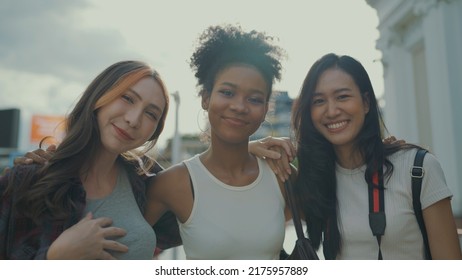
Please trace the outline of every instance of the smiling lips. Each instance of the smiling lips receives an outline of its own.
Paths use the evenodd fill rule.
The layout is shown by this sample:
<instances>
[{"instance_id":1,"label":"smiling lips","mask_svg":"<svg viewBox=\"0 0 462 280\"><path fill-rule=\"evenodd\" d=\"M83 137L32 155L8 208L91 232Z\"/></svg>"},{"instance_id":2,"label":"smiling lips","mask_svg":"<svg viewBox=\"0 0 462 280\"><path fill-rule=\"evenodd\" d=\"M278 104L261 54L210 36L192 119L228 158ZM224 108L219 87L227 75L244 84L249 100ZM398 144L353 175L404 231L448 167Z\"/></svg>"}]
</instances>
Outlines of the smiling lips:
<instances>
[{"instance_id":1,"label":"smiling lips","mask_svg":"<svg viewBox=\"0 0 462 280\"><path fill-rule=\"evenodd\" d=\"M237 126L244 126L248 123L243 120L236 118L228 117L224 117L225 120L232 125Z\"/></svg>"},{"instance_id":2,"label":"smiling lips","mask_svg":"<svg viewBox=\"0 0 462 280\"><path fill-rule=\"evenodd\" d=\"M331 131L337 131L342 129L347 125L347 121L341 121L339 122L326 124L326 127Z\"/></svg>"},{"instance_id":3,"label":"smiling lips","mask_svg":"<svg viewBox=\"0 0 462 280\"><path fill-rule=\"evenodd\" d=\"M118 135L122 137L123 139L128 140L134 140L134 138L133 138L124 130L120 128L113 124L113 126Z\"/></svg>"}]
</instances>

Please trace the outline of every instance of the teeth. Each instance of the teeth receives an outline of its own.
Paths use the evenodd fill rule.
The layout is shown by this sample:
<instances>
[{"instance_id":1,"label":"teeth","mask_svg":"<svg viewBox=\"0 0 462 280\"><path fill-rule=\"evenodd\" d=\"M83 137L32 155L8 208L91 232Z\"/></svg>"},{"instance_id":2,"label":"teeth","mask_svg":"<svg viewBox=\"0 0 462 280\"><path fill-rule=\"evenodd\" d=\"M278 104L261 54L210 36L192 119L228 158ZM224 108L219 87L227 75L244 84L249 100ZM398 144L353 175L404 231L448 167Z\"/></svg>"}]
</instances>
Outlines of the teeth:
<instances>
[{"instance_id":1,"label":"teeth","mask_svg":"<svg viewBox=\"0 0 462 280\"><path fill-rule=\"evenodd\" d=\"M330 129L337 129L345 125L346 125L347 122L346 121L342 121L342 122L332 124L328 124L327 127Z\"/></svg>"}]
</instances>

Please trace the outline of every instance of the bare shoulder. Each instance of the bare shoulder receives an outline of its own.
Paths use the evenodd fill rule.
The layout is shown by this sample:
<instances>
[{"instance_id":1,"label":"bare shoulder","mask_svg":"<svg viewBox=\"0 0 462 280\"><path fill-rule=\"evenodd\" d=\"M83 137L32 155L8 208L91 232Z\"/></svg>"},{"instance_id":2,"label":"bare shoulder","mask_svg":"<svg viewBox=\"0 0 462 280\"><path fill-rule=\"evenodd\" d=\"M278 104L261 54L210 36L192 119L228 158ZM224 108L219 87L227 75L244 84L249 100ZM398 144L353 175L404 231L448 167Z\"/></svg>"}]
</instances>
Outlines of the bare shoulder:
<instances>
[{"instance_id":1,"label":"bare shoulder","mask_svg":"<svg viewBox=\"0 0 462 280\"><path fill-rule=\"evenodd\" d=\"M182 222L186 221L191 212L193 204L193 196L188 169L183 163L180 163L160 172L154 179L150 192L150 198L159 202L166 206L167 209L172 211L177 217Z\"/></svg>"},{"instance_id":2,"label":"bare shoulder","mask_svg":"<svg viewBox=\"0 0 462 280\"><path fill-rule=\"evenodd\" d=\"M157 174L153 181L153 188L160 190L165 189L175 189L185 183L189 182L189 173L186 167L183 163L179 163L168 168L162 171Z\"/></svg>"}]
</instances>

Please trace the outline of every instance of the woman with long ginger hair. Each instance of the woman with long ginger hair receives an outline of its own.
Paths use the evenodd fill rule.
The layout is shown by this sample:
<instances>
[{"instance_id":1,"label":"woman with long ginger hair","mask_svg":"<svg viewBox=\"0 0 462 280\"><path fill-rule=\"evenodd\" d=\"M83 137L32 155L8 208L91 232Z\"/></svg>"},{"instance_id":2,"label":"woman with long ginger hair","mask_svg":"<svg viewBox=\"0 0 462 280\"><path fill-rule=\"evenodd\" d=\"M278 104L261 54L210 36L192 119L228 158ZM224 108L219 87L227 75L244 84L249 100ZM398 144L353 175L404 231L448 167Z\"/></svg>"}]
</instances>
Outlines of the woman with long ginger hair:
<instances>
[{"instance_id":1,"label":"woman with long ginger hair","mask_svg":"<svg viewBox=\"0 0 462 280\"><path fill-rule=\"evenodd\" d=\"M156 245L156 236L152 228L143 217L146 200L146 180L161 169L155 161L145 156L145 152L153 147L163 129L169 105L168 93L159 74L145 63L136 61L123 61L111 65L94 79L66 119L66 135L46 165L19 165L0 178L1 205L0 228L0 259L108 259L112 258L129 259L151 259ZM171 220L175 229L176 220ZM138 150L143 145L145 150Z\"/></svg>"}]
</instances>

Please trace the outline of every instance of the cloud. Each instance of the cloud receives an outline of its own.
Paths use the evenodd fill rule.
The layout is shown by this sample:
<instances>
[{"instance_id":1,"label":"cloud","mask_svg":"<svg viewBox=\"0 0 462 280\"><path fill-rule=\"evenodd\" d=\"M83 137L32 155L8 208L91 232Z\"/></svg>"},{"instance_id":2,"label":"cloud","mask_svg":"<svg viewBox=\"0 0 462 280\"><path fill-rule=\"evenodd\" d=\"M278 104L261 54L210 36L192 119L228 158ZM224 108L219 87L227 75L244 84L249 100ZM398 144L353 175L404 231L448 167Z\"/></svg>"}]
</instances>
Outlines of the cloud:
<instances>
[{"instance_id":1,"label":"cloud","mask_svg":"<svg viewBox=\"0 0 462 280\"><path fill-rule=\"evenodd\" d=\"M54 76L65 80L69 79L75 81L87 81L102 69L111 63L133 55L126 45L121 34L114 30L92 29L85 29L79 14L86 9L91 8L90 4L83 0L64 1L56 0L45 0L41 1L29 0L7 0L2 2L2 7L0 11L0 67L10 70Z\"/></svg>"}]
</instances>

